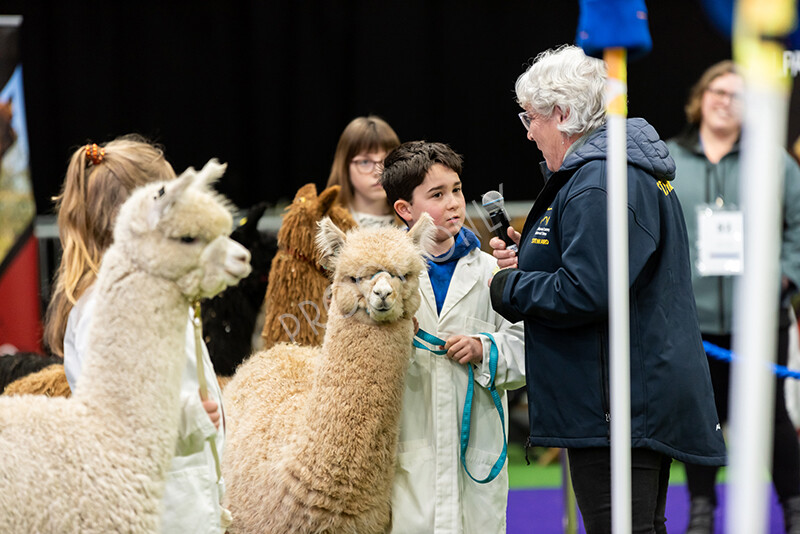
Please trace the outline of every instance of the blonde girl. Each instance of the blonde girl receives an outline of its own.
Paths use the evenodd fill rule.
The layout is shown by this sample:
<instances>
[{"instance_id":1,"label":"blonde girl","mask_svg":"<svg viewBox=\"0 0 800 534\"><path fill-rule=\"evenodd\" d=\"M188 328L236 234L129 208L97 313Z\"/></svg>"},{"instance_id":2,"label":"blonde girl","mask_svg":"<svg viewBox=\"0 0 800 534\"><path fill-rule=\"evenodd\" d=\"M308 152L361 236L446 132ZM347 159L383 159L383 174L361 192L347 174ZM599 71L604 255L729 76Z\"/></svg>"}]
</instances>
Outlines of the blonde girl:
<instances>
[{"instance_id":1,"label":"blonde girl","mask_svg":"<svg viewBox=\"0 0 800 534\"><path fill-rule=\"evenodd\" d=\"M137 136L129 135L114 140L101 147L90 145L81 146L72 154L60 195L55 198L60 239L62 247L62 257L54 282L54 291L47 309L44 336L45 343L53 354L64 356L64 337L68 316L74 305L96 278L102 256L112 242L113 222L121 205L135 188L148 182L175 178L175 172L164 156L162 149Z\"/></svg>"},{"instance_id":2,"label":"blonde girl","mask_svg":"<svg viewBox=\"0 0 800 534\"><path fill-rule=\"evenodd\" d=\"M161 148L137 136L124 136L102 145L91 144L78 148L71 157L61 193L56 199L59 229L63 252L46 318L45 340L51 351L64 357L64 368L71 390L80 389L81 361L89 342L88 332L95 306L93 287L103 254L111 244L114 221L120 207L136 187L150 182L173 179L176 175ZM204 401L200 398L194 335L188 305L185 354L187 359L181 385L181 414L178 439L166 480L162 502L161 533L219 534L224 531L230 517L220 504L225 483L216 477L216 464L208 441L213 439L221 455L224 445L223 410L217 380L209 380L209 398ZM214 370L207 349L202 345L203 369L206 376L214 376Z\"/></svg>"}]
</instances>

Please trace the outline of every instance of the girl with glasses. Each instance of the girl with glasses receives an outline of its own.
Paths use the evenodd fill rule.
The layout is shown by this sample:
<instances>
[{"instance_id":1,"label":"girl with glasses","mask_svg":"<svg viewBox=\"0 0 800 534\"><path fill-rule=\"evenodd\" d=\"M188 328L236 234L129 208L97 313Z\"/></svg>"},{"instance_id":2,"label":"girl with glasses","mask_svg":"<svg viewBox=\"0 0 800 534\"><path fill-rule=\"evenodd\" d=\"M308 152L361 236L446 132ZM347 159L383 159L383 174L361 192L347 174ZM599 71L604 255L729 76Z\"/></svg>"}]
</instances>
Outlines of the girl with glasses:
<instances>
[{"instance_id":1,"label":"girl with glasses","mask_svg":"<svg viewBox=\"0 0 800 534\"><path fill-rule=\"evenodd\" d=\"M327 186L337 185L341 186L339 200L342 205L348 208L359 226L383 226L394 223L394 214L386 199L386 194L380 184L379 179L385 155L400 144L398 136L387 122L375 115L354 118L345 128L339 139Z\"/></svg>"}]
</instances>

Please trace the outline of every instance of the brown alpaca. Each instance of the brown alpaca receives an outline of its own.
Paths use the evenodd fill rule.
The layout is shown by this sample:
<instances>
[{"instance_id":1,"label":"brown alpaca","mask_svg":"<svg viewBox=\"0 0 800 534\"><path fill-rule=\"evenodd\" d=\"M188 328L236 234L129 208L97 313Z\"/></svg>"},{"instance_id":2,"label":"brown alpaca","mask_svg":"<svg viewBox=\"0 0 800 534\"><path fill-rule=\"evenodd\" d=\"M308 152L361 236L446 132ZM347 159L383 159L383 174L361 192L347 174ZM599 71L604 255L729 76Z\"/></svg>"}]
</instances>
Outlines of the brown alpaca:
<instances>
[{"instance_id":1,"label":"brown alpaca","mask_svg":"<svg viewBox=\"0 0 800 534\"><path fill-rule=\"evenodd\" d=\"M228 489L225 504L235 518L230 533L336 533L367 534L385 532L391 528L391 493L403 388L414 335L413 317L420 304L419 275L425 267L424 256L435 229L427 214L408 233L397 228L354 229L345 236L327 218L319 225L322 264L335 263L332 297L326 335L321 349L280 343L268 351L254 354L240 366L224 392L227 415L227 441L222 466Z\"/></svg>"},{"instance_id":2,"label":"brown alpaca","mask_svg":"<svg viewBox=\"0 0 800 534\"><path fill-rule=\"evenodd\" d=\"M339 185L326 188L318 197L315 184L311 183L300 188L284 216L277 238L279 250L272 262L265 299L265 323L262 331L263 349L267 349L279 342L291 342L303 345L318 346L322 344L327 318L327 306L324 293L330 284L329 276L319 264L319 254L314 245L317 223L327 215L340 228L345 231L357 226L348 210L336 202L339 192Z\"/></svg>"},{"instance_id":3,"label":"brown alpaca","mask_svg":"<svg viewBox=\"0 0 800 534\"><path fill-rule=\"evenodd\" d=\"M72 394L65 374L63 364L53 364L38 371L22 377L9 384L3 391L2 395L13 395L32 394L45 395L49 397L68 397Z\"/></svg>"}]
</instances>

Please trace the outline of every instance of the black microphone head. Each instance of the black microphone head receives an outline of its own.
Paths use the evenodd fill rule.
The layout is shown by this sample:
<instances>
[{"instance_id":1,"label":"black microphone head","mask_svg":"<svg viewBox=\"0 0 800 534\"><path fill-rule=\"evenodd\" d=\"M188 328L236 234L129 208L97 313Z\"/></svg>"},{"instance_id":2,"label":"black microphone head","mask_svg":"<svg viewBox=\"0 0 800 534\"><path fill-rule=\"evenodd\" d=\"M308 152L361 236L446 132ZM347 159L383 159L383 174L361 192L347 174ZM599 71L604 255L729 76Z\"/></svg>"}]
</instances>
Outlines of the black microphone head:
<instances>
[{"instance_id":1,"label":"black microphone head","mask_svg":"<svg viewBox=\"0 0 800 534\"><path fill-rule=\"evenodd\" d=\"M493 211L504 208L504 199L501 193L497 191L492 190L485 193L482 197L482 206L488 211Z\"/></svg>"}]
</instances>

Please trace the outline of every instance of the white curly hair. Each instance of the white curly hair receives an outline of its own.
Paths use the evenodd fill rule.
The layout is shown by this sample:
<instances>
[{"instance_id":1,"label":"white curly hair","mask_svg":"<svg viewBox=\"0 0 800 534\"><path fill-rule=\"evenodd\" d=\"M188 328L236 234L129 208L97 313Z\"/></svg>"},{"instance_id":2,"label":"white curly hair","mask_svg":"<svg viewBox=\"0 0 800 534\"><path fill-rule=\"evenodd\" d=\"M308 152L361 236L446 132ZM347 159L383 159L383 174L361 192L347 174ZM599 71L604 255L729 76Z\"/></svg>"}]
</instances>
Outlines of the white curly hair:
<instances>
[{"instance_id":1,"label":"white curly hair","mask_svg":"<svg viewBox=\"0 0 800 534\"><path fill-rule=\"evenodd\" d=\"M604 99L607 74L605 63L601 60L586 56L581 48L571 45L565 45L539 53L528 69L516 80L515 89L517 102L522 107L545 117L551 117L556 107L569 116L558 127L561 132L567 136L584 133L605 124L606 118L605 103Z\"/></svg>"}]
</instances>

